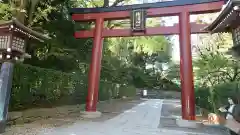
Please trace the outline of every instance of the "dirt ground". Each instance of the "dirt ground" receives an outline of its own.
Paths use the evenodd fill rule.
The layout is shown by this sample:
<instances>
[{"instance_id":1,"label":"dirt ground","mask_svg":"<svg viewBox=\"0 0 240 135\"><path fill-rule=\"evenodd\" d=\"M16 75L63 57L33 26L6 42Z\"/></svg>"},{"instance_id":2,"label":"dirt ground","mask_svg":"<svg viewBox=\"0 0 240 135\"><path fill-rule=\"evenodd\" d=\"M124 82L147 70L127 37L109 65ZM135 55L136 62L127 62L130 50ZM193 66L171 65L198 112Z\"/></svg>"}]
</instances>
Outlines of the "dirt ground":
<instances>
[{"instance_id":1,"label":"dirt ground","mask_svg":"<svg viewBox=\"0 0 240 135\"><path fill-rule=\"evenodd\" d=\"M102 113L102 117L94 119L85 119L81 117L80 112L84 110L84 105L74 105L64 106L53 108L46 108L34 109L26 110L22 112L13 112L10 114L15 115L17 114L22 116L18 118L9 122L5 133L2 135L26 135L24 134L32 135L36 135L36 133L42 130L48 129L65 125L72 124L75 122L80 120L85 121L104 121L112 118L120 114L126 110L130 109L143 101L137 98L133 98L135 99L123 99L113 100L101 102L98 105L98 110Z\"/></svg>"}]
</instances>

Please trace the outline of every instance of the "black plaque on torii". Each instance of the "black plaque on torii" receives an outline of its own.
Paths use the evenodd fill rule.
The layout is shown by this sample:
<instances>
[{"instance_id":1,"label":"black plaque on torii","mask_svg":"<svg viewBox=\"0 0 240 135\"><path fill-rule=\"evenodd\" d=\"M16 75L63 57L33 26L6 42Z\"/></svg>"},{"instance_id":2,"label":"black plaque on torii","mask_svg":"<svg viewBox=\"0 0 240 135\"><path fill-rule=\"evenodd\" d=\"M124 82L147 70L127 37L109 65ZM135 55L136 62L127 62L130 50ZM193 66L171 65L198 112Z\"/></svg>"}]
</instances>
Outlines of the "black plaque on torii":
<instances>
[{"instance_id":1,"label":"black plaque on torii","mask_svg":"<svg viewBox=\"0 0 240 135\"><path fill-rule=\"evenodd\" d=\"M147 17L146 10L144 9L135 9L137 10L132 10L131 15L131 19L130 17L131 21L130 21L131 23L131 28L132 32L145 32L146 28L146 15Z\"/></svg>"}]
</instances>

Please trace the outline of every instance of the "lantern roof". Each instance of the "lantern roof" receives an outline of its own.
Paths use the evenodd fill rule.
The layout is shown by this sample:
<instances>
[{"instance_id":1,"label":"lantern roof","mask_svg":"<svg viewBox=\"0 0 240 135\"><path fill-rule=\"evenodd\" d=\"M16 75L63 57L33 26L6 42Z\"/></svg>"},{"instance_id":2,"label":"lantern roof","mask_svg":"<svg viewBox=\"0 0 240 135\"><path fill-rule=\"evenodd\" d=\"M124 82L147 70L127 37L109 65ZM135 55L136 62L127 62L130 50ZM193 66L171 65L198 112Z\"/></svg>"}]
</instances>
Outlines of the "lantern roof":
<instances>
[{"instance_id":1,"label":"lantern roof","mask_svg":"<svg viewBox=\"0 0 240 135\"><path fill-rule=\"evenodd\" d=\"M212 33L225 32L231 32L231 29L236 27L240 25L240 21L239 23L240 17L240 0L229 0L222 8L222 9L219 14L216 18L210 25L203 29L206 31L208 31Z\"/></svg>"},{"instance_id":2,"label":"lantern roof","mask_svg":"<svg viewBox=\"0 0 240 135\"><path fill-rule=\"evenodd\" d=\"M27 27L16 19L16 18L11 19L13 20L7 21L0 21L0 29L2 29L9 28L9 32L11 30L17 31L15 32L19 32L21 33L27 37L35 39L41 42L46 41L44 40L48 40L50 39L49 37L38 32L33 30L28 27Z\"/></svg>"}]
</instances>

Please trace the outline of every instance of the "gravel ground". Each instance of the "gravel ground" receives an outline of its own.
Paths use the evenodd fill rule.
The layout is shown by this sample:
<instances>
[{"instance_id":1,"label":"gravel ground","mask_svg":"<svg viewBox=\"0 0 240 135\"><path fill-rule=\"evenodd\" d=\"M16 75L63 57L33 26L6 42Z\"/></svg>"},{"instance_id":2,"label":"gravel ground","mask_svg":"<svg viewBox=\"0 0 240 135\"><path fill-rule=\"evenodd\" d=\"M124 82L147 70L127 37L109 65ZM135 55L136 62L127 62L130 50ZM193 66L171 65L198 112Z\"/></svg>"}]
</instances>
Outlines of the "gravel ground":
<instances>
[{"instance_id":1,"label":"gravel ground","mask_svg":"<svg viewBox=\"0 0 240 135\"><path fill-rule=\"evenodd\" d=\"M51 117L48 117L44 119L42 118L27 124L23 124L13 125L7 128L7 132L3 135L58 135L120 135L145 135L149 134L160 135L227 135L227 133L222 130L218 128L205 127L200 129L196 129L182 128L178 127L176 123L176 116L180 116L181 110L180 112L179 100L145 99L141 100L137 99L125 100L116 100L105 102L99 103L98 108L99 111L103 112L102 117L97 119L84 119L80 117L79 112L81 109L81 107L75 106L69 106L61 107L57 109L56 108L53 110L58 110L63 114L69 114L67 115L61 115L57 114L53 115L55 112L51 109L47 111ZM46 109L39 109L40 113L46 117ZM32 111L32 113L37 113L36 111Z\"/></svg>"},{"instance_id":2,"label":"gravel ground","mask_svg":"<svg viewBox=\"0 0 240 135\"><path fill-rule=\"evenodd\" d=\"M102 102L98 104L98 110L102 113L102 117L94 119L84 119L81 117L79 112L83 110L83 106L78 105L72 106L65 106L54 108L50 108L46 109L44 108L27 110L23 112L24 116L6 128L6 132L2 135L35 135L40 132L44 130L51 130L56 127L71 125L75 123L77 121L95 121L99 122L108 120L122 113L126 110L130 109L143 101L139 99L123 99L119 100L114 100Z\"/></svg>"}]
</instances>

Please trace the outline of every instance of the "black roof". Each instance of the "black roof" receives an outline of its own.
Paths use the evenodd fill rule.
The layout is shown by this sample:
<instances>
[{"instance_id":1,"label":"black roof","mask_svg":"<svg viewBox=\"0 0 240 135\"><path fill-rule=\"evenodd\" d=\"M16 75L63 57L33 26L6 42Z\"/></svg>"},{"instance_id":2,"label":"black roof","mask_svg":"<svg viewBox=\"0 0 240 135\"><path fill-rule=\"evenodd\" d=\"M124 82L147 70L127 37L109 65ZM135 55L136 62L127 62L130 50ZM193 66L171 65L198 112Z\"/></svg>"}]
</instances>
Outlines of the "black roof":
<instances>
[{"instance_id":1,"label":"black roof","mask_svg":"<svg viewBox=\"0 0 240 135\"><path fill-rule=\"evenodd\" d=\"M15 18L11 19L13 20L7 21L1 21L0 24L0 28L9 27L7 26L14 25L12 26L19 28L17 29L22 29L20 30L19 31L28 36L37 40L41 41L45 40L49 40L50 39L49 37L44 35L29 28L25 26Z\"/></svg>"},{"instance_id":2,"label":"black roof","mask_svg":"<svg viewBox=\"0 0 240 135\"><path fill-rule=\"evenodd\" d=\"M73 14L81 14L92 13L107 12L124 11L128 10L141 9L158 8L166 7L181 6L188 5L199 4L215 2L223 1L225 0L173 0L171 1L160 2L154 3L138 4L122 6L105 7L91 8L74 8L70 9L70 13Z\"/></svg>"},{"instance_id":3,"label":"black roof","mask_svg":"<svg viewBox=\"0 0 240 135\"><path fill-rule=\"evenodd\" d=\"M239 22L235 20L238 18L239 18L239 14L240 8L238 9L234 9L235 6L240 6L240 0L229 0L223 8L217 17L210 25L205 28L204 29L204 30L209 31L212 33L221 32L229 32L230 29L228 29L230 24L231 26L233 23L234 21L234 23Z\"/></svg>"}]
</instances>

